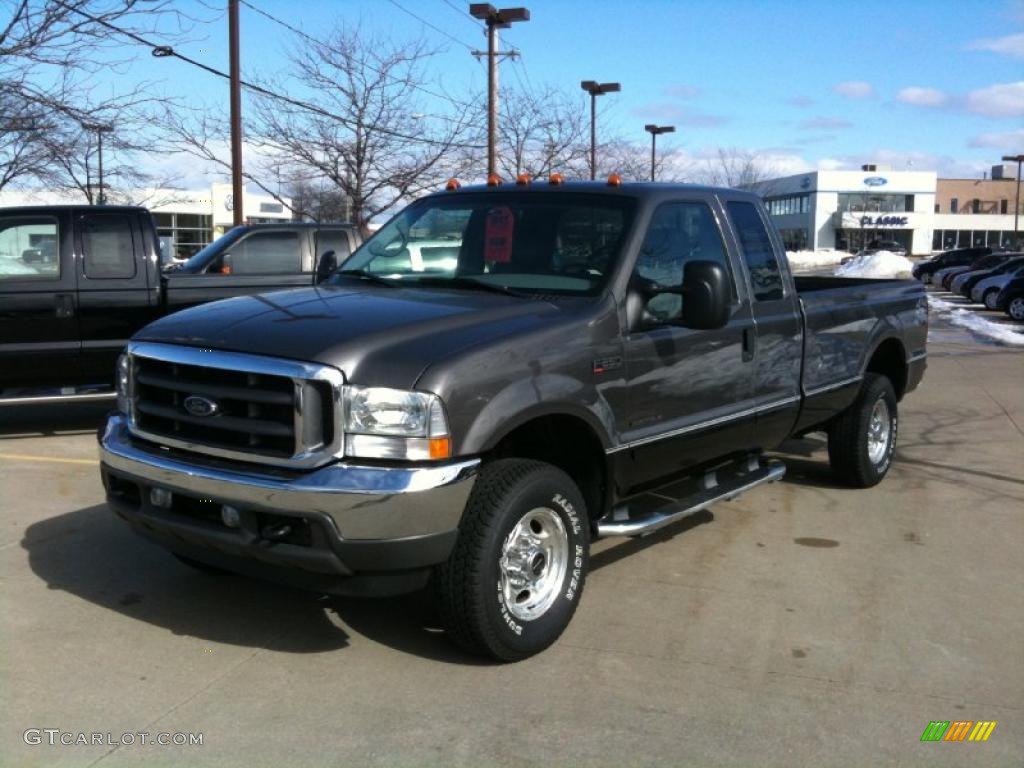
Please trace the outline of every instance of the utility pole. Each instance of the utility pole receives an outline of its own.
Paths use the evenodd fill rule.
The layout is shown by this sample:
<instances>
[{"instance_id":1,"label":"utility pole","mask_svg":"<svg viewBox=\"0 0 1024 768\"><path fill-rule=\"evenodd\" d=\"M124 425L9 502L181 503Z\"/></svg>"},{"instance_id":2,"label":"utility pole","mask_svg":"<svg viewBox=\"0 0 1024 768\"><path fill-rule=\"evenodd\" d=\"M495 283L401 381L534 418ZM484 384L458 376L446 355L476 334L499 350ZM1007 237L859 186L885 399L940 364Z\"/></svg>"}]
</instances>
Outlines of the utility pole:
<instances>
[{"instance_id":1,"label":"utility pole","mask_svg":"<svg viewBox=\"0 0 1024 768\"><path fill-rule=\"evenodd\" d=\"M590 150L590 179L594 181L596 173L596 100L598 96L608 93L621 91L621 84L616 82L602 83L590 80L581 82L581 88L589 93L591 97L591 127Z\"/></svg>"},{"instance_id":2,"label":"utility pole","mask_svg":"<svg viewBox=\"0 0 1024 768\"><path fill-rule=\"evenodd\" d=\"M659 126L652 124L647 124L644 129L651 134L651 165L650 178L651 182L655 182L656 164L656 137L661 134L675 132L675 126Z\"/></svg>"},{"instance_id":3,"label":"utility pole","mask_svg":"<svg viewBox=\"0 0 1024 768\"><path fill-rule=\"evenodd\" d=\"M498 69L497 65L499 57L514 57L519 54L514 51L500 53L497 49L498 39L496 30L510 27L513 22L530 20L529 9L522 7L498 9L487 3L474 3L469 6L470 15L485 22L487 27L488 47L486 52L472 50L472 55L477 57L486 56L488 75L488 151L487 172L488 176L496 174L498 107L499 96L498 89Z\"/></svg>"},{"instance_id":4,"label":"utility pole","mask_svg":"<svg viewBox=\"0 0 1024 768\"><path fill-rule=\"evenodd\" d=\"M232 186L232 206L234 227L244 224L242 170L241 84L240 73L239 17L239 0L228 0L229 32L229 59L231 144Z\"/></svg>"},{"instance_id":5,"label":"utility pole","mask_svg":"<svg viewBox=\"0 0 1024 768\"><path fill-rule=\"evenodd\" d=\"M82 125L83 130L97 133L98 143L98 194L96 200L96 204L101 206L106 204L107 200L104 190L103 171L103 133L113 132L113 126L108 124L92 123L87 123Z\"/></svg>"},{"instance_id":6,"label":"utility pole","mask_svg":"<svg viewBox=\"0 0 1024 768\"><path fill-rule=\"evenodd\" d=\"M1016 187L1016 192L1014 214L1014 248L1020 248L1018 223L1019 219L1020 205L1021 173L1022 161L1024 161L1024 153L1011 156L1004 156L1000 159L1005 162L1017 162Z\"/></svg>"}]
</instances>

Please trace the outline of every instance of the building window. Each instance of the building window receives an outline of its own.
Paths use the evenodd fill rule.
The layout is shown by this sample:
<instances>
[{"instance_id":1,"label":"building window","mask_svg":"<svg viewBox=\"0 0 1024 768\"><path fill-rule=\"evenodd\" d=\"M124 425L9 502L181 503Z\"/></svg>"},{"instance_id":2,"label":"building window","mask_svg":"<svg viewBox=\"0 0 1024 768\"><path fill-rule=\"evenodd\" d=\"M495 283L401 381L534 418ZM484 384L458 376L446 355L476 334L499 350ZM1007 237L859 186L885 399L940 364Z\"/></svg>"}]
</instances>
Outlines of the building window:
<instances>
[{"instance_id":1,"label":"building window","mask_svg":"<svg viewBox=\"0 0 1024 768\"><path fill-rule=\"evenodd\" d=\"M958 202L958 198L951 198L950 203L950 213L958 213L958 209L959 207Z\"/></svg>"},{"instance_id":2,"label":"building window","mask_svg":"<svg viewBox=\"0 0 1024 768\"><path fill-rule=\"evenodd\" d=\"M1008 200L1003 198L1000 202L1000 214L1008 214Z\"/></svg>"},{"instance_id":3,"label":"building window","mask_svg":"<svg viewBox=\"0 0 1024 768\"><path fill-rule=\"evenodd\" d=\"M936 213L940 213L940 204L936 203L934 206L934 212Z\"/></svg>"},{"instance_id":4,"label":"building window","mask_svg":"<svg viewBox=\"0 0 1024 768\"><path fill-rule=\"evenodd\" d=\"M770 198L765 201L769 214L773 216L780 216L807 213L809 210L809 194L801 194L782 197Z\"/></svg>"},{"instance_id":5,"label":"building window","mask_svg":"<svg viewBox=\"0 0 1024 768\"><path fill-rule=\"evenodd\" d=\"M981 203L980 199L975 198L971 202L971 209L972 213L976 214L980 213Z\"/></svg>"},{"instance_id":6,"label":"building window","mask_svg":"<svg viewBox=\"0 0 1024 768\"><path fill-rule=\"evenodd\" d=\"M895 194L871 194L867 192L859 193L839 193L838 198L838 211L843 212L876 212L880 213L913 212L914 208L913 195Z\"/></svg>"},{"instance_id":7,"label":"building window","mask_svg":"<svg viewBox=\"0 0 1024 768\"><path fill-rule=\"evenodd\" d=\"M183 259L189 257L212 241L213 235L212 215L154 212L153 217L160 240L170 243L170 255Z\"/></svg>"}]
</instances>

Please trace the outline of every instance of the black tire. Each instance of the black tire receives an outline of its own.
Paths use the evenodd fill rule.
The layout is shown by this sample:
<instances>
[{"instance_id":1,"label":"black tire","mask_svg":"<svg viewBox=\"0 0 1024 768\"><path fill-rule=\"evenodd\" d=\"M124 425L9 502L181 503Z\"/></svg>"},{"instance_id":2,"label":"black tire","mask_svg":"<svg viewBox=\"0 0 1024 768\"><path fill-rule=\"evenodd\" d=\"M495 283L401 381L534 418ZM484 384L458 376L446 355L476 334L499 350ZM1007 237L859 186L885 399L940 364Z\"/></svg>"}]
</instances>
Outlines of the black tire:
<instances>
[{"instance_id":1,"label":"black tire","mask_svg":"<svg viewBox=\"0 0 1024 768\"><path fill-rule=\"evenodd\" d=\"M518 661L540 652L556 641L570 622L582 594L588 566L589 528L584 500L574 482L564 472L548 464L532 460L504 459L483 466L464 513L456 545L447 562L438 567L434 580L435 597L441 621L451 639L467 651L502 661ZM548 593L554 601L537 615L529 619L513 616L502 590L507 574L501 567L502 552L515 528L538 508L550 519L550 526L565 545L565 574L559 581L558 570L552 571ZM556 518L560 521L566 539L561 539ZM541 574L547 560L541 559Z\"/></svg>"},{"instance_id":2,"label":"black tire","mask_svg":"<svg viewBox=\"0 0 1024 768\"><path fill-rule=\"evenodd\" d=\"M828 446L830 466L837 479L849 486L860 488L872 487L880 482L889 470L895 448L898 430L897 402L892 384L888 378L879 374L867 373L857 399L835 419L828 432ZM880 455L873 461L869 448L872 417L876 404L884 401L888 415L888 441Z\"/></svg>"},{"instance_id":3,"label":"black tire","mask_svg":"<svg viewBox=\"0 0 1024 768\"><path fill-rule=\"evenodd\" d=\"M1000 288L991 288L986 290L982 298L982 303L988 310L994 310L998 308L996 304L996 298L1000 292ZM989 305L991 300L991 306Z\"/></svg>"}]
</instances>

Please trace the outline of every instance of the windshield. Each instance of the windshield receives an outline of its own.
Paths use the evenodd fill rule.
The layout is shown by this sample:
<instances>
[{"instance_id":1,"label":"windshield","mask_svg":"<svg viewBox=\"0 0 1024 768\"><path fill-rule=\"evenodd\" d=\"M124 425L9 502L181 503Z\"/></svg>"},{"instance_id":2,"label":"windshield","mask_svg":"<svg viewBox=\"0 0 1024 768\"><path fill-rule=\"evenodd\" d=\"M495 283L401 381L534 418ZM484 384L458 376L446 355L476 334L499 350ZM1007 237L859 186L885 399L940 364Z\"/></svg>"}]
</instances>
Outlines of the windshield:
<instances>
[{"instance_id":1,"label":"windshield","mask_svg":"<svg viewBox=\"0 0 1024 768\"><path fill-rule=\"evenodd\" d=\"M179 271L186 272L199 272L219 253L245 233L246 227L235 227L197 252L181 265Z\"/></svg>"},{"instance_id":2,"label":"windshield","mask_svg":"<svg viewBox=\"0 0 1024 768\"><path fill-rule=\"evenodd\" d=\"M600 291L614 267L631 224L635 203L631 198L559 192L549 194L533 192L486 193L426 199L411 205L388 223L341 265L340 272L358 272L404 283L450 284L454 287L473 286L470 281L526 293L592 295ZM336 273L331 282L345 279Z\"/></svg>"}]
</instances>

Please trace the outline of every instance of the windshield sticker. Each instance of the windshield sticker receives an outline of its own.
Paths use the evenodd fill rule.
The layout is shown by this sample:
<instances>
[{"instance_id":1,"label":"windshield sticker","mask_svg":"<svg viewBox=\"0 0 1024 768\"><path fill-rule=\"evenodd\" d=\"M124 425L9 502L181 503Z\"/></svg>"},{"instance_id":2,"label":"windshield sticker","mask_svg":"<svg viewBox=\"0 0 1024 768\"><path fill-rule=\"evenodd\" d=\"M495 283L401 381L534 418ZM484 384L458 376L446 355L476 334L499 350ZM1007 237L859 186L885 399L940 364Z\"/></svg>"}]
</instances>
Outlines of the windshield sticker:
<instances>
[{"instance_id":1,"label":"windshield sticker","mask_svg":"<svg viewBox=\"0 0 1024 768\"><path fill-rule=\"evenodd\" d=\"M514 216L512 211L509 207L504 206L491 209L487 215L485 231L485 251L484 258L486 262L495 263L510 263L512 253L512 241L514 225Z\"/></svg>"}]
</instances>

